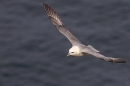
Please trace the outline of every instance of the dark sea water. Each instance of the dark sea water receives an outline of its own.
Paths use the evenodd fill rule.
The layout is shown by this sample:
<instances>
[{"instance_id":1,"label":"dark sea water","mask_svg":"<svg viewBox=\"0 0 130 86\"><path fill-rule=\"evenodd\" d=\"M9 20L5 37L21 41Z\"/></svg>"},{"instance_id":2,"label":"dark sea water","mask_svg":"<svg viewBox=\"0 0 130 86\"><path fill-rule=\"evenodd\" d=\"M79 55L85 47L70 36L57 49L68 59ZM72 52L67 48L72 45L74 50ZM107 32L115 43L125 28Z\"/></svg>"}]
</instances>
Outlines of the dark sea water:
<instances>
[{"instance_id":1,"label":"dark sea water","mask_svg":"<svg viewBox=\"0 0 130 86\"><path fill-rule=\"evenodd\" d=\"M0 86L130 86L130 25L130 0L0 0ZM71 32L83 43L87 45L91 45L93 46L106 56L119 57L127 60L128 62L124 64L119 64L106 62L98 59L92 56L86 56L77 58L71 57L66 57L68 50L71 46L70 42L60 33L58 31L51 22L47 16L43 8L42 2L45 2L51 6L60 16L65 25L69 30Z\"/></svg>"}]
</instances>

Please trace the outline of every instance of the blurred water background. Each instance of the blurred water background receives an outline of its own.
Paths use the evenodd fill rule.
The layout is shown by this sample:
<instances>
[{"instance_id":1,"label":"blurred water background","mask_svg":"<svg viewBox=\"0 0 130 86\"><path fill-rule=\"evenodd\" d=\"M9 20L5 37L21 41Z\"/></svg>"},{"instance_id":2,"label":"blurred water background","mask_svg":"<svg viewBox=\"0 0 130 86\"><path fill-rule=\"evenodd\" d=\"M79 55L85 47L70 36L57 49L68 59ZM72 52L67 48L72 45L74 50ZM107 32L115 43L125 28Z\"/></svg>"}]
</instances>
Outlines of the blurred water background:
<instances>
[{"instance_id":1,"label":"blurred water background","mask_svg":"<svg viewBox=\"0 0 130 86\"><path fill-rule=\"evenodd\" d=\"M130 86L130 62L129 64L130 56L130 0L0 0L0 86ZM83 43L87 45L92 45L97 49L103 54L107 56L119 57L127 60L128 62L124 64L119 64L106 62L98 59L92 56L86 56L78 58L70 57L66 57L68 50L71 46L70 42L60 33L58 31L51 22L48 18L43 8L42 2L45 2L51 6L60 16L63 22L67 29L72 33Z\"/></svg>"}]
</instances>

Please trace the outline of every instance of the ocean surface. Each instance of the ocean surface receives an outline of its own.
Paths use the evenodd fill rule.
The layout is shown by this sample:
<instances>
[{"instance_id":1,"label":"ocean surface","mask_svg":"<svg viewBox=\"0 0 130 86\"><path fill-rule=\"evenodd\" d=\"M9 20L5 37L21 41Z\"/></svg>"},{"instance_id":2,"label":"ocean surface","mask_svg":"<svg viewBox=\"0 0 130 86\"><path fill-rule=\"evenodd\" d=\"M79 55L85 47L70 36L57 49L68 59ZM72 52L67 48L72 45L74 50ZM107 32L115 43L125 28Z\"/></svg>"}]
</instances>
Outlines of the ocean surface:
<instances>
[{"instance_id":1,"label":"ocean surface","mask_svg":"<svg viewBox=\"0 0 130 86\"><path fill-rule=\"evenodd\" d=\"M130 0L0 0L0 86L130 86L130 24ZM101 52L100 53L104 55L113 57L126 59L127 63L122 64L106 62L98 59L92 56L86 56L77 58L73 57L66 57L68 51L71 46L70 42L60 33L58 31L48 18L43 7L43 2L45 2L53 8L60 16L64 24L69 31L73 34L83 43L87 45L91 45Z\"/></svg>"}]
</instances>

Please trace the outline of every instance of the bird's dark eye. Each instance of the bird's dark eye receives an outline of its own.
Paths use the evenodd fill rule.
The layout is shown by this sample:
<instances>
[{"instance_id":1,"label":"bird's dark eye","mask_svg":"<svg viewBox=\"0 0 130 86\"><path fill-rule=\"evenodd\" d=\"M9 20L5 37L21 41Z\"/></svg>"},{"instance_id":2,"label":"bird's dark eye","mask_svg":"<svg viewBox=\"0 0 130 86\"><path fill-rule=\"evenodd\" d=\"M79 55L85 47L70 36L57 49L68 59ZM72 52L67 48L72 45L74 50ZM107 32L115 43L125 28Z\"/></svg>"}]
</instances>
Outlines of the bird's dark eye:
<instances>
[{"instance_id":1,"label":"bird's dark eye","mask_svg":"<svg viewBox=\"0 0 130 86\"><path fill-rule=\"evenodd\" d=\"M75 52L70 52L73 53Z\"/></svg>"}]
</instances>

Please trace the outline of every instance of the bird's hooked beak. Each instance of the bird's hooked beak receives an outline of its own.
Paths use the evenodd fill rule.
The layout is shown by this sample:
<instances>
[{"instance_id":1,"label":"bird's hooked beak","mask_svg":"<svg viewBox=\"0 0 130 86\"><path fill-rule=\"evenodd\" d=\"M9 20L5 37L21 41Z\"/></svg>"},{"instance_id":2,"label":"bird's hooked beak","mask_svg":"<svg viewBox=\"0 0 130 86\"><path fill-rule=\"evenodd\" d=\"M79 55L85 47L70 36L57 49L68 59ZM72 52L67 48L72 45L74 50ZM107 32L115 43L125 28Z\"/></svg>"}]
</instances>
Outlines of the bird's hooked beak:
<instances>
[{"instance_id":1,"label":"bird's hooked beak","mask_svg":"<svg viewBox=\"0 0 130 86\"><path fill-rule=\"evenodd\" d=\"M67 56L68 57L71 55L68 53Z\"/></svg>"}]
</instances>

